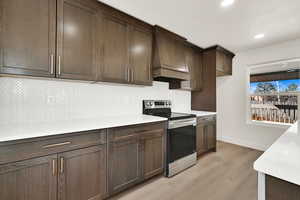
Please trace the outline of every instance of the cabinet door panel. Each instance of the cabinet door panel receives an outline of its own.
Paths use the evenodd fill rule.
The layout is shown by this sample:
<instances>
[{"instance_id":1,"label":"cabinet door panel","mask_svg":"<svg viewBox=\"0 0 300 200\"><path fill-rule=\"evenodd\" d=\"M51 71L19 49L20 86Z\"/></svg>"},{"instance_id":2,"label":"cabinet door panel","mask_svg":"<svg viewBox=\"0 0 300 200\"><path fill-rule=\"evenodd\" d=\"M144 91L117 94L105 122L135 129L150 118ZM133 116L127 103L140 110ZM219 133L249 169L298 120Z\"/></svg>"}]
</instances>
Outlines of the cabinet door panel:
<instances>
[{"instance_id":1,"label":"cabinet door panel","mask_svg":"<svg viewBox=\"0 0 300 200\"><path fill-rule=\"evenodd\" d=\"M115 18L107 16L104 16L103 21L103 46L102 50L103 58L103 62L101 68L100 79L104 81L117 82L121 83L125 83L129 82L129 73L128 64L129 60L128 51L128 27L127 23Z\"/></svg>"},{"instance_id":2,"label":"cabinet door panel","mask_svg":"<svg viewBox=\"0 0 300 200\"><path fill-rule=\"evenodd\" d=\"M1 44L0 59L0 72L12 74L38 76L53 77L54 75L55 38L56 30L56 0L2 0L0 3L1 21L0 40Z\"/></svg>"},{"instance_id":3,"label":"cabinet door panel","mask_svg":"<svg viewBox=\"0 0 300 200\"><path fill-rule=\"evenodd\" d=\"M209 124L205 127L205 131L207 136L207 148L210 150L216 148L216 125L212 123L213 124Z\"/></svg>"},{"instance_id":4,"label":"cabinet door panel","mask_svg":"<svg viewBox=\"0 0 300 200\"><path fill-rule=\"evenodd\" d=\"M58 196L60 200L100 200L104 198L106 194L106 145L102 145L74 151L63 153L58 155L60 163L59 186L60 190Z\"/></svg>"},{"instance_id":5,"label":"cabinet door panel","mask_svg":"<svg viewBox=\"0 0 300 200\"><path fill-rule=\"evenodd\" d=\"M164 146L163 137L164 129L159 129L161 130L154 130L144 135L144 138L142 139L143 149L143 178L146 179L158 174L162 173L164 168Z\"/></svg>"},{"instance_id":6,"label":"cabinet door panel","mask_svg":"<svg viewBox=\"0 0 300 200\"><path fill-rule=\"evenodd\" d=\"M200 52L195 52L194 55L194 64L191 74L191 79L193 80L192 85L192 90L195 91L200 91L202 90L203 82L203 70L202 61L202 57Z\"/></svg>"},{"instance_id":7,"label":"cabinet door panel","mask_svg":"<svg viewBox=\"0 0 300 200\"><path fill-rule=\"evenodd\" d=\"M108 184L109 190L109 194L111 195L121 191L140 181L141 176L140 163L140 146L139 141L137 137L131 137L133 138L117 141L119 142L113 142L109 144L109 160L108 158L109 166L108 164L109 172Z\"/></svg>"},{"instance_id":8,"label":"cabinet door panel","mask_svg":"<svg viewBox=\"0 0 300 200\"><path fill-rule=\"evenodd\" d=\"M61 78L85 80L96 80L96 46L97 44L95 39L96 35L96 29L97 11L93 8L87 6L79 4L78 1L72 0L59 0L58 9L58 54L57 65L58 67L57 72L57 76Z\"/></svg>"},{"instance_id":9,"label":"cabinet door panel","mask_svg":"<svg viewBox=\"0 0 300 200\"><path fill-rule=\"evenodd\" d=\"M56 200L57 198L56 193L57 195L57 155L53 156L49 156L30 160L0 166L0 199L3 200Z\"/></svg>"},{"instance_id":10,"label":"cabinet door panel","mask_svg":"<svg viewBox=\"0 0 300 200\"><path fill-rule=\"evenodd\" d=\"M132 30L131 35L131 42L130 53L131 57L130 62L131 64L132 76L131 78L133 83L138 84L142 84L151 85L152 83L151 70L152 48L152 33L134 27Z\"/></svg>"},{"instance_id":11,"label":"cabinet door panel","mask_svg":"<svg viewBox=\"0 0 300 200\"><path fill-rule=\"evenodd\" d=\"M203 153L205 153L207 150L207 142L205 132L205 126L202 124L198 124L197 127L196 132L197 130L196 137L197 142L196 140L196 142L197 154L200 155Z\"/></svg>"}]
</instances>

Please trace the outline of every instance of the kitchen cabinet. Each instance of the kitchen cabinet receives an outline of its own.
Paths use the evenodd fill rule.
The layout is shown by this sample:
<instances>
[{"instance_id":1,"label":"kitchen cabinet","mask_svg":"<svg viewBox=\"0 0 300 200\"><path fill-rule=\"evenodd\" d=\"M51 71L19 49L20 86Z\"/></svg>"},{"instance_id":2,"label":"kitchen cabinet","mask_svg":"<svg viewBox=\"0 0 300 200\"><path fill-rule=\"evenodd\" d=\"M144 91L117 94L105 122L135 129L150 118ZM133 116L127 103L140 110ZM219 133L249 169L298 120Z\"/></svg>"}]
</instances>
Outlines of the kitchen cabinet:
<instances>
[{"instance_id":1,"label":"kitchen cabinet","mask_svg":"<svg viewBox=\"0 0 300 200\"><path fill-rule=\"evenodd\" d=\"M58 194L58 199L61 200L100 200L105 198L106 192L106 145L102 145L83 149L58 154L59 165L58 186L59 189Z\"/></svg>"},{"instance_id":2,"label":"kitchen cabinet","mask_svg":"<svg viewBox=\"0 0 300 200\"><path fill-rule=\"evenodd\" d=\"M130 69L132 73L131 74L131 81L135 84L148 85L152 85L152 40L153 36L151 31L143 29L143 28L136 26L132 26L130 36L131 37L130 44Z\"/></svg>"},{"instance_id":3,"label":"kitchen cabinet","mask_svg":"<svg viewBox=\"0 0 300 200\"><path fill-rule=\"evenodd\" d=\"M1 23L0 36L1 47L0 54L0 73L5 74L27 75L32 76L51 77L55 77L54 58L55 60L56 22L56 0L2 0L0 6L1 17L0 22Z\"/></svg>"},{"instance_id":4,"label":"kitchen cabinet","mask_svg":"<svg viewBox=\"0 0 300 200\"><path fill-rule=\"evenodd\" d=\"M96 50L97 46L96 38L97 34L97 10L94 4L88 4L88 0L84 3L80 1L72 0L58 0L57 13L58 13L57 18L57 58L56 66L57 66L56 74L58 78L74 79L81 80L96 80L96 72L97 68L96 64L97 54Z\"/></svg>"},{"instance_id":5,"label":"kitchen cabinet","mask_svg":"<svg viewBox=\"0 0 300 200\"><path fill-rule=\"evenodd\" d=\"M106 81L111 82L133 84L148 85L152 84L151 68L152 64L151 60L152 56L152 29L139 27L139 26L129 22L125 19L123 20L119 17L103 14L103 39L102 54L103 59L100 71L99 78L100 81Z\"/></svg>"},{"instance_id":6,"label":"kitchen cabinet","mask_svg":"<svg viewBox=\"0 0 300 200\"><path fill-rule=\"evenodd\" d=\"M232 75L232 60L235 55L229 51L225 49L224 48L219 46L212 47L215 48L216 54L216 76L223 76Z\"/></svg>"},{"instance_id":7,"label":"kitchen cabinet","mask_svg":"<svg viewBox=\"0 0 300 200\"><path fill-rule=\"evenodd\" d=\"M206 117L199 117L197 120L197 126L196 131L197 129L196 138L197 142L196 143L196 148L197 154L198 156L209 151L216 151L216 120L215 116L210 116Z\"/></svg>"},{"instance_id":8,"label":"kitchen cabinet","mask_svg":"<svg viewBox=\"0 0 300 200\"><path fill-rule=\"evenodd\" d=\"M164 171L164 148L165 126L162 122L157 124L149 124L145 125L124 127L111 129L109 133L108 168L108 181L109 195L112 195L124 190L144 180L154 176L160 174Z\"/></svg>"},{"instance_id":9,"label":"kitchen cabinet","mask_svg":"<svg viewBox=\"0 0 300 200\"><path fill-rule=\"evenodd\" d=\"M107 196L106 187L106 139L106 131L94 131L78 133L73 133L72 136L56 136L44 138L30 139L24 141L8 142L8 144L0 144L1 155L0 160L0 199L19 200L19 199L42 200L87 200L92 199L99 200L103 199Z\"/></svg>"},{"instance_id":10,"label":"kitchen cabinet","mask_svg":"<svg viewBox=\"0 0 300 200\"><path fill-rule=\"evenodd\" d=\"M103 58L99 77L101 81L115 82L120 83L127 83L130 81L129 76L130 75L129 68L129 63L128 40L128 30L129 28L126 22L114 17L108 15L104 15L102 20L103 26L103 37L102 56Z\"/></svg>"},{"instance_id":11,"label":"kitchen cabinet","mask_svg":"<svg viewBox=\"0 0 300 200\"><path fill-rule=\"evenodd\" d=\"M121 139L113 142L109 144L109 181L108 179L109 185L109 193L114 194L127 188L139 182L141 178L141 174L140 159L141 152L139 141L137 136L133 136L131 137L126 137L125 139Z\"/></svg>"},{"instance_id":12,"label":"kitchen cabinet","mask_svg":"<svg viewBox=\"0 0 300 200\"><path fill-rule=\"evenodd\" d=\"M174 79L189 80L189 69L186 63L185 54L185 45L186 39L182 37L159 26L155 26L155 41L153 62L154 64L153 69L154 67L154 77L157 79L161 79L165 78Z\"/></svg>"},{"instance_id":13,"label":"kitchen cabinet","mask_svg":"<svg viewBox=\"0 0 300 200\"><path fill-rule=\"evenodd\" d=\"M154 130L144 133L141 137L141 142L143 157L142 155L143 163L143 179L147 179L155 175L162 173L164 169L164 147L164 138L163 140L164 130L162 129L157 129L159 130Z\"/></svg>"},{"instance_id":14,"label":"kitchen cabinet","mask_svg":"<svg viewBox=\"0 0 300 200\"><path fill-rule=\"evenodd\" d=\"M39 200L56 200L57 198L57 155L47 156L28 160L19 162L15 162L8 164L0 165L0 199L5 200L18 200L22 199Z\"/></svg>"},{"instance_id":15,"label":"kitchen cabinet","mask_svg":"<svg viewBox=\"0 0 300 200\"><path fill-rule=\"evenodd\" d=\"M265 186L265 200L299 200L300 198L300 186L286 181L280 179L269 175L266 175Z\"/></svg>"}]
</instances>

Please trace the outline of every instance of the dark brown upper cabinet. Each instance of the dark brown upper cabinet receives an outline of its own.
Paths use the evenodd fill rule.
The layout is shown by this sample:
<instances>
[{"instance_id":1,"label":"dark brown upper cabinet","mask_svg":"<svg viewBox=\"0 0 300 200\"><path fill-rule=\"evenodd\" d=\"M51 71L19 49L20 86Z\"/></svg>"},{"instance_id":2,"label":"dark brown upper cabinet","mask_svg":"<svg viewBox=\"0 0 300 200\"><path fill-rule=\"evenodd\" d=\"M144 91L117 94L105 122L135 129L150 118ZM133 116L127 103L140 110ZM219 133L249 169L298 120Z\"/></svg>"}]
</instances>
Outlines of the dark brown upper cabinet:
<instances>
[{"instance_id":1,"label":"dark brown upper cabinet","mask_svg":"<svg viewBox=\"0 0 300 200\"><path fill-rule=\"evenodd\" d=\"M175 79L188 80L190 79L188 66L186 62L185 53L185 44L186 39L159 26L154 26L155 32L154 52L153 63L153 74L154 78L158 80L169 79Z\"/></svg>"},{"instance_id":2,"label":"dark brown upper cabinet","mask_svg":"<svg viewBox=\"0 0 300 200\"><path fill-rule=\"evenodd\" d=\"M234 57L236 55L231 52L220 46L217 45L215 46L210 47L204 50L208 51L211 50L215 51L215 58L216 72L216 76L223 76L232 75L232 60Z\"/></svg>"},{"instance_id":3,"label":"dark brown upper cabinet","mask_svg":"<svg viewBox=\"0 0 300 200\"><path fill-rule=\"evenodd\" d=\"M186 62L188 66L190 74L190 80L186 81L174 80L170 82L170 89L177 89L193 91L201 91L203 83L203 75L202 54L202 48L199 47L189 42L186 42L185 54Z\"/></svg>"},{"instance_id":4,"label":"dark brown upper cabinet","mask_svg":"<svg viewBox=\"0 0 300 200\"><path fill-rule=\"evenodd\" d=\"M47 77L55 77L55 52L56 18L56 0L2 0L0 6L1 17L0 21L1 25L0 34L0 41L1 45L0 54L0 73L5 74L10 74L25 75Z\"/></svg>"},{"instance_id":5,"label":"dark brown upper cabinet","mask_svg":"<svg viewBox=\"0 0 300 200\"><path fill-rule=\"evenodd\" d=\"M152 77L151 73L152 61L152 27L144 22L135 23L136 19L133 19L129 16L103 10L101 23L102 25L102 45L101 49L102 53L102 57L98 80L101 81L121 83L145 85L152 85Z\"/></svg>"},{"instance_id":6,"label":"dark brown upper cabinet","mask_svg":"<svg viewBox=\"0 0 300 200\"><path fill-rule=\"evenodd\" d=\"M57 67L56 74L58 78L85 80L96 80L96 73L97 65L96 67L97 51L96 53L97 45L96 39L97 33L97 6L88 1L66 0L58 0L57 13L57 28L58 26L57 35L57 54L56 65Z\"/></svg>"},{"instance_id":7,"label":"dark brown upper cabinet","mask_svg":"<svg viewBox=\"0 0 300 200\"><path fill-rule=\"evenodd\" d=\"M152 32L150 28L146 29L141 27L136 26L132 26L131 30L130 39L130 62L131 78L131 82L142 85L152 85L152 40L153 36Z\"/></svg>"},{"instance_id":8,"label":"dark brown upper cabinet","mask_svg":"<svg viewBox=\"0 0 300 200\"><path fill-rule=\"evenodd\" d=\"M102 25L103 38L102 43L102 59L100 73L98 79L102 81L121 83L130 83L129 74L130 76L129 67L129 62L128 41L129 27L127 22L112 16L105 14L104 16L103 14Z\"/></svg>"}]
</instances>

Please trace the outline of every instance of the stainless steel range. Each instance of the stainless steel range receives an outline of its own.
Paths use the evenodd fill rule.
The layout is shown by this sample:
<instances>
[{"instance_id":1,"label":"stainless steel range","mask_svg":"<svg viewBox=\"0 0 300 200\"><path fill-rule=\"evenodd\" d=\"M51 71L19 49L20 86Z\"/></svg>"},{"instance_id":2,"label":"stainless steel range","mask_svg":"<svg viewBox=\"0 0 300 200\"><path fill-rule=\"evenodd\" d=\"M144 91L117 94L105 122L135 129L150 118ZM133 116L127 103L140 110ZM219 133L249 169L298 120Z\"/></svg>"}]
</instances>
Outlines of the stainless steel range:
<instances>
[{"instance_id":1,"label":"stainless steel range","mask_svg":"<svg viewBox=\"0 0 300 200\"><path fill-rule=\"evenodd\" d=\"M165 100L143 100L143 114L163 117L168 118L167 144L167 148L166 171L165 176L169 177L173 176L186 169L196 164L197 159L196 146L196 128L197 122L196 115L181 113L175 113L171 112L171 101Z\"/></svg>"}]
</instances>

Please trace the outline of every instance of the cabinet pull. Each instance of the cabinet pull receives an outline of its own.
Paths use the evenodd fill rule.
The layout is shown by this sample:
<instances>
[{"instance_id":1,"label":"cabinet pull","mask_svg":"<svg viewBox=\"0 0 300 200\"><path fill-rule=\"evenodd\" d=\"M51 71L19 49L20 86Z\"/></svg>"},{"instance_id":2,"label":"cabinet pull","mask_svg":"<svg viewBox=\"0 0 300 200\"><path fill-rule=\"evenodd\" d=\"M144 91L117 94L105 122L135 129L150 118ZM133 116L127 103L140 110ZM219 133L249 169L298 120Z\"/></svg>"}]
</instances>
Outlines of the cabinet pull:
<instances>
[{"instance_id":1,"label":"cabinet pull","mask_svg":"<svg viewBox=\"0 0 300 200\"><path fill-rule=\"evenodd\" d=\"M52 172L53 176L56 176L57 167L56 164L56 159L53 159L52 162Z\"/></svg>"},{"instance_id":2,"label":"cabinet pull","mask_svg":"<svg viewBox=\"0 0 300 200\"><path fill-rule=\"evenodd\" d=\"M130 82L130 70L131 69L127 68L127 81Z\"/></svg>"},{"instance_id":3,"label":"cabinet pull","mask_svg":"<svg viewBox=\"0 0 300 200\"><path fill-rule=\"evenodd\" d=\"M60 159L60 173L62 174L64 171L64 159L62 156Z\"/></svg>"},{"instance_id":4,"label":"cabinet pull","mask_svg":"<svg viewBox=\"0 0 300 200\"><path fill-rule=\"evenodd\" d=\"M131 68L131 77L133 83L134 80L134 72Z\"/></svg>"},{"instance_id":5,"label":"cabinet pull","mask_svg":"<svg viewBox=\"0 0 300 200\"><path fill-rule=\"evenodd\" d=\"M50 73L53 74L54 72L54 56L52 53L50 56L50 68L51 66Z\"/></svg>"},{"instance_id":6,"label":"cabinet pull","mask_svg":"<svg viewBox=\"0 0 300 200\"><path fill-rule=\"evenodd\" d=\"M58 75L61 75L61 56L58 56Z\"/></svg>"},{"instance_id":7,"label":"cabinet pull","mask_svg":"<svg viewBox=\"0 0 300 200\"><path fill-rule=\"evenodd\" d=\"M51 148L61 146L67 145L72 143L70 142L64 142L62 143L52 144L43 146L42 148L47 149L47 148Z\"/></svg>"}]
</instances>

